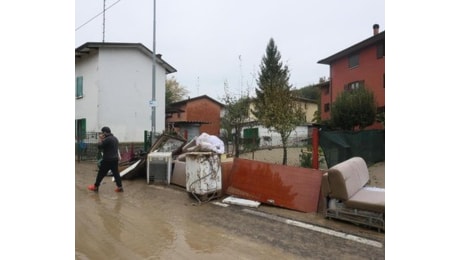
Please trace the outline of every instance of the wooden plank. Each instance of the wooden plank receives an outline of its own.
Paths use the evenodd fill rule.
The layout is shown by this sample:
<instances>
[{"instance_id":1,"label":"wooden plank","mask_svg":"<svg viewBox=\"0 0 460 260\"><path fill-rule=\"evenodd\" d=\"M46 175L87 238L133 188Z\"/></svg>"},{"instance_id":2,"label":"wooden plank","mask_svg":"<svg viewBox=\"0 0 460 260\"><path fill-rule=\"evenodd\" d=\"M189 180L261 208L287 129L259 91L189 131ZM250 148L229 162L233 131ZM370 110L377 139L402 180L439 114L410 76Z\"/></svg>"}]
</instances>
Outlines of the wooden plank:
<instances>
[{"instance_id":1,"label":"wooden plank","mask_svg":"<svg viewBox=\"0 0 460 260\"><path fill-rule=\"evenodd\" d=\"M235 158L233 162L233 166L231 174L231 183L227 190L228 194L237 196L243 198L303 212L317 212L320 195L321 181L323 171L315 169L274 164L251 160Z\"/></svg>"},{"instance_id":2,"label":"wooden plank","mask_svg":"<svg viewBox=\"0 0 460 260\"><path fill-rule=\"evenodd\" d=\"M139 160L137 161L131 165L120 172L120 176L121 178L123 177L132 171L140 164L141 160ZM112 181L115 181L115 179L116 178L112 177Z\"/></svg>"}]
</instances>

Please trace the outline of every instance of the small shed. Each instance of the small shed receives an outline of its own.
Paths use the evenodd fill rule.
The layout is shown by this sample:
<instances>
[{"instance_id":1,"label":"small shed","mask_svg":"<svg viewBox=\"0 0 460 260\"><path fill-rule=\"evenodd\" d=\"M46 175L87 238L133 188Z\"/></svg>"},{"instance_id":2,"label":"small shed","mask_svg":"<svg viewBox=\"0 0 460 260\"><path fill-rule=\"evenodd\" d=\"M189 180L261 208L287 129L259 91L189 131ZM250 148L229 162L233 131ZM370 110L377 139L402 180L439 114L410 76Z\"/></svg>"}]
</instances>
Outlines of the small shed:
<instances>
[{"instance_id":1,"label":"small shed","mask_svg":"<svg viewBox=\"0 0 460 260\"><path fill-rule=\"evenodd\" d=\"M210 124L210 122L200 121L177 121L173 122L168 122L168 127L169 129L173 129L186 139L187 141L191 141L194 137L198 137L201 133L200 134L200 129L201 125L206 124Z\"/></svg>"}]
</instances>

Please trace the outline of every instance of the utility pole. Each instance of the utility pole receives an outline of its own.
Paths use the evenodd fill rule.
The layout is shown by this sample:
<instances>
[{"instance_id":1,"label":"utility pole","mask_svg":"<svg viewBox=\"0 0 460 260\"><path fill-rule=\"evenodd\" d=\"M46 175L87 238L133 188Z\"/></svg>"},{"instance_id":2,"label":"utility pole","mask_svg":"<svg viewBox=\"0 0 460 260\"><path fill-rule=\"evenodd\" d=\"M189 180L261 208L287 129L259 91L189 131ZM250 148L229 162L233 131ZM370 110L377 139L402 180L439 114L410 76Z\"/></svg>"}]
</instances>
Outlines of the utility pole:
<instances>
[{"instance_id":1,"label":"utility pole","mask_svg":"<svg viewBox=\"0 0 460 260\"><path fill-rule=\"evenodd\" d=\"M105 9L106 4L106 0L104 0L103 3L103 36L102 41L104 44L105 40L105 15L106 7Z\"/></svg>"},{"instance_id":2,"label":"utility pole","mask_svg":"<svg viewBox=\"0 0 460 260\"><path fill-rule=\"evenodd\" d=\"M152 98L151 102L152 112L151 118L152 118L151 140L153 145L153 137L155 133L156 129L156 114L155 116L156 111L155 106L156 108L156 92L155 94L156 88L156 45L155 47L156 41L155 31L156 23L155 25L156 15L156 0L154 0L153 3L153 34L152 61L152 92Z\"/></svg>"}]
</instances>

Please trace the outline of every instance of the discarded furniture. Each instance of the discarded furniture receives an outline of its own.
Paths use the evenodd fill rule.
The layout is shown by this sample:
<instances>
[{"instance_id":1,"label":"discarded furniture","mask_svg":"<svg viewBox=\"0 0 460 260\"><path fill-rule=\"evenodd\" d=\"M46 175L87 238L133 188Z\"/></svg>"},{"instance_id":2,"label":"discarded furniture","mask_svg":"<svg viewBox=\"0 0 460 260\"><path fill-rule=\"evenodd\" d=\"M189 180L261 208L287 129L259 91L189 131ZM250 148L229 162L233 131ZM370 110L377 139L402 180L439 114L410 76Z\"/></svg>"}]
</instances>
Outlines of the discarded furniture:
<instances>
[{"instance_id":1,"label":"discarded furniture","mask_svg":"<svg viewBox=\"0 0 460 260\"><path fill-rule=\"evenodd\" d=\"M320 191L323 171L315 169L297 167L263 162L238 158L234 158L231 173L231 182L227 189L227 194L250 200L254 200L263 203L303 212L317 212L318 206L318 202L321 196Z\"/></svg>"},{"instance_id":2,"label":"discarded furniture","mask_svg":"<svg viewBox=\"0 0 460 260\"><path fill-rule=\"evenodd\" d=\"M330 218L338 219L358 224L360 224L384 230L385 225L384 221L385 207L385 190L381 188L367 186L369 181L369 172L365 161L360 157L354 157L333 166L323 174L321 188L322 194L326 201L325 217Z\"/></svg>"},{"instance_id":3,"label":"discarded furniture","mask_svg":"<svg viewBox=\"0 0 460 260\"><path fill-rule=\"evenodd\" d=\"M186 162L184 161L176 160L173 161L173 169L171 177L171 184L174 184L183 188L186 188L186 166L185 168ZM221 182L222 190L221 194L225 194L230 182L231 172L232 167L233 163L233 158L227 159L228 158L223 159L221 158L221 175L222 180ZM184 158L186 154L183 154Z\"/></svg>"},{"instance_id":4,"label":"discarded furniture","mask_svg":"<svg viewBox=\"0 0 460 260\"><path fill-rule=\"evenodd\" d=\"M221 196L222 182L220 155L214 152L188 152L186 155L185 174L186 178L186 191L192 194L199 202L203 201L203 198L209 200Z\"/></svg>"},{"instance_id":5,"label":"discarded furniture","mask_svg":"<svg viewBox=\"0 0 460 260\"><path fill-rule=\"evenodd\" d=\"M139 158L134 158L132 162L130 162L126 171L121 175L122 179L132 179L139 176L147 177L147 183L149 183L149 174L151 177L152 173L147 171L148 155L154 152L161 153L171 153L172 159L173 161L180 155L182 151L182 147L186 144L186 140L179 136L174 136L166 134L162 134L155 142L148 151L145 152L140 155ZM166 174L162 176L167 176Z\"/></svg>"},{"instance_id":6,"label":"discarded furniture","mask_svg":"<svg viewBox=\"0 0 460 260\"><path fill-rule=\"evenodd\" d=\"M147 174L146 176L147 184L150 184L150 182L161 182L165 183L169 185L170 183L172 168L172 152L155 152L148 153L147 158L147 166L146 170Z\"/></svg>"},{"instance_id":7,"label":"discarded furniture","mask_svg":"<svg viewBox=\"0 0 460 260\"><path fill-rule=\"evenodd\" d=\"M175 160L173 163L173 170L171 178L171 183L181 187L184 188L186 188L186 184L185 165L185 161L183 161Z\"/></svg>"}]
</instances>

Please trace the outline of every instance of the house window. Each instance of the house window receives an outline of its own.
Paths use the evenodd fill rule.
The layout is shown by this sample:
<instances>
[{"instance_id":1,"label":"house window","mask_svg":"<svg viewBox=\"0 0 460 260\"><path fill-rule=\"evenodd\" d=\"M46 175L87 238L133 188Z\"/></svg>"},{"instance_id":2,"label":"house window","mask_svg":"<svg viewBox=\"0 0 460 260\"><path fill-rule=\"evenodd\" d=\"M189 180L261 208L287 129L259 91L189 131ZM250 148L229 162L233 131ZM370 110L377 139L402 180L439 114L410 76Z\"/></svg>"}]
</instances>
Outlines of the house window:
<instances>
[{"instance_id":1,"label":"house window","mask_svg":"<svg viewBox=\"0 0 460 260\"><path fill-rule=\"evenodd\" d=\"M328 86L324 88L324 94L327 95L329 94L329 86Z\"/></svg>"},{"instance_id":2,"label":"house window","mask_svg":"<svg viewBox=\"0 0 460 260\"><path fill-rule=\"evenodd\" d=\"M379 59L385 56L385 45L383 41L382 43L378 44L377 47L377 54L376 52L377 59Z\"/></svg>"},{"instance_id":3,"label":"house window","mask_svg":"<svg viewBox=\"0 0 460 260\"><path fill-rule=\"evenodd\" d=\"M349 68L353 68L359 66L359 53L357 53L350 55L348 58L348 66Z\"/></svg>"},{"instance_id":4,"label":"house window","mask_svg":"<svg viewBox=\"0 0 460 260\"><path fill-rule=\"evenodd\" d=\"M76 98L82 98L83 96L83 78L84 77L80 76L76 78Z\"/></svg>"},{"instance_id":5,"label":"house window","mask_svg":"<svg viewBox=\"0 0 460 260\"><path fill-rule=\"evenodd\" d=\"M349 91L357 89L364 86L364 81L357 81L349 83L344 86L344 90Z\"/></svg>"},{"instance_id":6,"label":"house window","mask_svg":"<svg viewBox=\"0 0 460 260\"><path fill-rule=\"evenodd\" d=\"M328 103L327 102L324 106L324 112L329 112L330 110L330 104Z\"/></svg>"}]
</instances>

